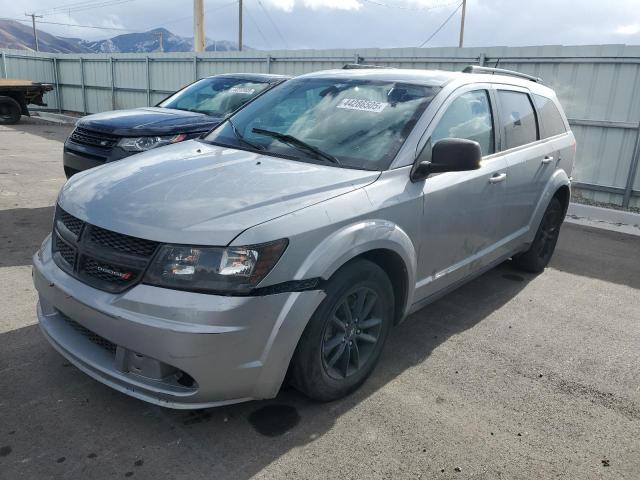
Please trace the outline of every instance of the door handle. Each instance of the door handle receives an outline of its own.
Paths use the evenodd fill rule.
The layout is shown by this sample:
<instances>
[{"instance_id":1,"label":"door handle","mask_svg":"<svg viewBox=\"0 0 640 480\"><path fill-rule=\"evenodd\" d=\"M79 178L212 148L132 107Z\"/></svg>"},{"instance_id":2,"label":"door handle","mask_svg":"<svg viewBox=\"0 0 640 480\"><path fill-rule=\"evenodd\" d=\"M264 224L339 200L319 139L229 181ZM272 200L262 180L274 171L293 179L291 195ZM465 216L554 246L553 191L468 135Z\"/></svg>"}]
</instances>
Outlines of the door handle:
<instances>
[{"instance_id":1,"label":"door handle","mask_svg":"<svg viewBox=\"0 0 640 480\"><path fill-rule=\"evenodd\" d=\"M489 178L489 183L495 184L503 181L506 179L507 175L506 173L502 173L498 174L494 174L492 177Z\"/></svg>"},{"instance_id":2,"label":"door handle","mask_svg":"<svg viewBox=\"0 0 640 480\"><path fill-rule=\"evenodd\" d=\"M552 162L554 158L555 157L551 156L548 155L544 157L541 162L543 164L548 164Z\"/></svg>"}]
</instances>

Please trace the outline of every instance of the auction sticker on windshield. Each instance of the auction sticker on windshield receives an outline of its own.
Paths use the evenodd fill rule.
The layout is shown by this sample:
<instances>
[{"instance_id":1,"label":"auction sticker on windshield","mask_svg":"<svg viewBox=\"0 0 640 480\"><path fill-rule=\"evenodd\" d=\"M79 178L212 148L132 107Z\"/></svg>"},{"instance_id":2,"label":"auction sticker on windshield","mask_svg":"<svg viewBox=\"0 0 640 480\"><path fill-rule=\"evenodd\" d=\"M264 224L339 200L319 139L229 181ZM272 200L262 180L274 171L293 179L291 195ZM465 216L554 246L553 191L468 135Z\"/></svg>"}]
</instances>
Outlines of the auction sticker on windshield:
<instances>
[{"instance_id":1,"label":"auction sticker on windshield","mask_svg":"<svg viewBox=\"0 0 640 480\"><path fill-rule=\"evenodd\" d=\"M243 94L250 95L254 94L255 90L255 89L239 87L232 87L229 91L232 93L238 93Z\"/></svg>"},{"instance_id":2,"label":"auction sticker on windshield","mask_svg":"<svg viewBox=\"0 0 640 480\"><path fill-rule=\"evenodd\" d=\"M382 112L388 103L379 102L370 100L356 99L352 99L344 98L337 106L337 108L353 110L373 112L378 113Z\"/></svg>"}]
</instances>

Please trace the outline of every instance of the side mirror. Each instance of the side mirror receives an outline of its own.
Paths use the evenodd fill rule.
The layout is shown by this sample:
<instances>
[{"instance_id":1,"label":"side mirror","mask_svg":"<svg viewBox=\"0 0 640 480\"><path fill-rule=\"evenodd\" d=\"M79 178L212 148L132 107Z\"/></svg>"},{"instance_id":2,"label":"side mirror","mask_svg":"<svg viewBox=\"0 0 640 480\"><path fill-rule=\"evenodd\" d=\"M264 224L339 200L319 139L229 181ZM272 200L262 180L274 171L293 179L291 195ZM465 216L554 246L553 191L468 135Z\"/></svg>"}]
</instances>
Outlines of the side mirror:
<instances>
[{"instance_id":1,"label":"side mirror","mask_svg":"<svg viewBox=\"0 0 640 480\"><path fill-rule=\"evenodd\" d=\"M447 138L439 141L430 149L430 143L428 143L418 157L411 172L411 181L416 182L425 179L432 173L437 173L457 171L467 171L479 169L482 155L479 143L471 140L455 138Z\"/></svg>"}]
</instances>

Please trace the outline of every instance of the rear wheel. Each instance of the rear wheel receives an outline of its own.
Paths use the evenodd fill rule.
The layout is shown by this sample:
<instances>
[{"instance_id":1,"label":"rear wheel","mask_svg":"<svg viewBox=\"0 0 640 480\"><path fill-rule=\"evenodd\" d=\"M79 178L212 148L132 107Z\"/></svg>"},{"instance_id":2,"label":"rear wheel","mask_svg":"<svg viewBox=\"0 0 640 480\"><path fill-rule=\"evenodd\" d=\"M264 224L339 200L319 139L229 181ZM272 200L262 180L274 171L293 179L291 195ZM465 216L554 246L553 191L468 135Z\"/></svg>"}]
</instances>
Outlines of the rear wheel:
<instances>
[{"instance_id":1,"label":"rear wheel","mask_svg":"<svg viewBox=\"0 0 640 480\"><path fill-rule=\"evenodd\" d=\"M521 269L533 273L539 273L543 271L548 264L553 254L559 236L560 228L564 219L564 208L558 197L553 197L544 214L534 240L529 249L525 252L513 258L514 264Z\"/></svg>"},{"instance_id":2,"label":"rear wheel","mask_svg":"<svg viewBox=\"0 0 640 480\"><path fill-rule=\"evenodd\" d=\"M16 124L20 119L22 110L20 105L17 101L10 97L2 96L0 99L0 124L10 125L11 124Z\"/></svg>"},{"instance_id":3,"label":"rear wheel","mask_svg":"<svg viewBox=\"0 0 640 480\"><path fill-rule=\"evenodd\" d=\"M385 272L375 264L366 260L357 260L343 267L330 281L327 290L327 296L312 317L301 338L293 358L291 373L294 386L311 398L320 401L330 401L343 397L358 388L372 372L379 358L393 318L393 288Z\"/></svg>"}]
</instances>

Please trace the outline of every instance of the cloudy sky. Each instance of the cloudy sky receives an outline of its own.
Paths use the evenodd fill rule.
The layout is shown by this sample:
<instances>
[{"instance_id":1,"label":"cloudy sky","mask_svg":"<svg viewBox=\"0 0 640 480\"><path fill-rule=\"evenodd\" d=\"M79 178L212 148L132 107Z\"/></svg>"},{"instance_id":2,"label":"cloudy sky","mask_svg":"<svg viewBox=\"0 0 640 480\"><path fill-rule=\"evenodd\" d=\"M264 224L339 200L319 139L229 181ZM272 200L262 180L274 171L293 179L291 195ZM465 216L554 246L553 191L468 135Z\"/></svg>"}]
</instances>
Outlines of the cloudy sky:
<instances>
[{"instance_id":1,"label":"cloudy sky","mask_svg":"<svg viewBox=\"0 0 640 480\"><path fill-rule=\"evenodd\" d=\"M418 47L456 10L462 0L245 0L245 44L261 49L301 48ZM522 45L562 44L566 45L615 43L640 44L640 0L568 0L468 0L465 46ZM42 21L108 27L115 30L102 30L41 23L40 28L56 35L90 39L107 38L128 31L142 31L162 26L179 35L192 36L192 0L23 0L19 2L2 1L1 17L24 18L25 11L44 14ZM237 40L238 0L205 0L206 37L219 40ZM456 46L461 14L459 8L448 22L425 46ZM100 7L86 8L97 3Z\"/></svg>"}]
</instances>

